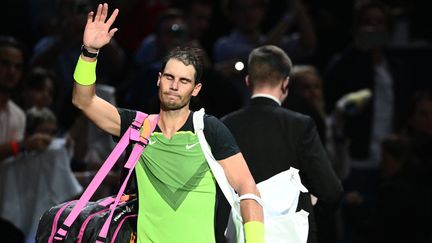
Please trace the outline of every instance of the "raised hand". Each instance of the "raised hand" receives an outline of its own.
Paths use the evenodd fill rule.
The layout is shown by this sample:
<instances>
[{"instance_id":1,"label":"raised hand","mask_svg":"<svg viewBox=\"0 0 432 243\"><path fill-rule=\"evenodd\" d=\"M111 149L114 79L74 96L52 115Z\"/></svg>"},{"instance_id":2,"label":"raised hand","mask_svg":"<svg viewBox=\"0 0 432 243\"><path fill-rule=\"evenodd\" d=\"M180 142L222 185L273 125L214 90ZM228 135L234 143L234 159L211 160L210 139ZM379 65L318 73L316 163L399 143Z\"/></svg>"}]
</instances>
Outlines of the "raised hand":
<instances>
[{"instance_id":1,"label":"raised hand","mask_svg":"<svg viewBox=\"0 0 432 243\"><path fill-rule=\"evenodd\" d=\"M110 42L111 38L113 37L115 33L118 29L114 28L110 30L111 26L115 20L120 10L115 9L109 18L106 21L108 14L108 3L98 4L96 16L92 10L87 17L87 21L84 32L83 39L83 43L87 48L96 50L99 49Z\"/></svg>"}]
</instances>

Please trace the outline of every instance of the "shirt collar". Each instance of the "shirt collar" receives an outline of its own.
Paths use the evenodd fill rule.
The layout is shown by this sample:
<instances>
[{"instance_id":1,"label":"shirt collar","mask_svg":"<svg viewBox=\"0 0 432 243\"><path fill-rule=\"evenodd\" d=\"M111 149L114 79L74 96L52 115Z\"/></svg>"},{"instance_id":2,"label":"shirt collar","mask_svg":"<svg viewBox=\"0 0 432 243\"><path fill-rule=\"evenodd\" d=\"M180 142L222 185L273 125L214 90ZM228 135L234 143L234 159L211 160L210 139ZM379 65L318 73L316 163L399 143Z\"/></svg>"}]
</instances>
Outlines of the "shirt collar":
<instances>
[{"instance_id":1,"label":"shirt collar","mask_svg":"<svg viewBox=\"0 0 432 243\"><path fill-rule=\"evenodd\" d=\"M274 100L280 107L281 105L281 101L280 101L274 96L267 94L261 93L257 93L253 95L252 95L251 99L259 97L263 97L268 98Z\"/></svg>"}]
</instances>

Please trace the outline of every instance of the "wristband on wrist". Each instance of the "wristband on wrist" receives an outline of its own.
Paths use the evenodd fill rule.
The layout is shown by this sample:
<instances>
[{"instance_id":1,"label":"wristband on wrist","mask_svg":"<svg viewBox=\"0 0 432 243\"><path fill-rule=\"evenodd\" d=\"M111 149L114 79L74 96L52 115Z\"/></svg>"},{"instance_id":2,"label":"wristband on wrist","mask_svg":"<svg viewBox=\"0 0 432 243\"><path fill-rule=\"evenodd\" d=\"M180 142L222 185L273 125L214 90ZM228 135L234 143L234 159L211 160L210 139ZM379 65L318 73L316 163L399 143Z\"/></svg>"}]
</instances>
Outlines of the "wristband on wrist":
<instances>
[{"instance_id":1,"label":"wristband on wrist","mask_svg":"<svg viewBox=\"0 0 432 243\"><path fill-rule=\"evenodd\" d=\"M84 56L91 58L96 58L98 56L99 50L98 48L96 51L97 52L93 52L89 51L85 45L82 45L81 50L81 54Z\"/></svg>"},{"instance_id":2,"label":"wristband on wrist","mask_svg":"<svg viewBox=\"0 0 432 243\"><path fill-rule=\"evenodd\" d=\"M245 239L247 243L264 243L264 225L262 222L256 221L249 221L244 224L244 227Z\"/></svg>"},{"instance_id":3,"label":"wristband on wrist","mask_svg":"<svg viewBox=\"0 0 432 243\"><path fill-rule=\"evenodd\" d=\"M87 86L90 85L94 84L96 81L96 68L97 60L93 62L88 62L79 57L78 60L74 73L74 79L78 84Z\"/></svg>"},{"instance_id":4,"label":"wristband on wrist","mask_svg":"<svg viewBox=\"0 0 432 243\"><path fill-rule=\"evenodd\" d=\"M12 152L12 154L15 155L19 154L20 150L20 146L17 141L12 141L11 140L10 145Z\"/></svg>"}]
</instances>

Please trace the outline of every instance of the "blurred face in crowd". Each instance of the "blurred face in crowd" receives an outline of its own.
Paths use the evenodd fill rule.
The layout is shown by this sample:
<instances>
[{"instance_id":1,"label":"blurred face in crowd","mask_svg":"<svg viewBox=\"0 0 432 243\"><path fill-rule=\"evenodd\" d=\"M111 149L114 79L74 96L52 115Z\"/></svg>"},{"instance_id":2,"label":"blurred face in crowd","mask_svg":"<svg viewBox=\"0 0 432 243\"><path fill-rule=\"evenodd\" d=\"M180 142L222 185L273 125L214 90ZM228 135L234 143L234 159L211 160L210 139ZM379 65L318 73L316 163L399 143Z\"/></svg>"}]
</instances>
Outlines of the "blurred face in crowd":
<instances>
[{"instance_id":1,"label":"blurred face in crowd","mask_svg":"<svg viewBox=\"0 0 432 243\"><path fill-rule=\"evenodd\" d=\"M44 107L48 107L52 105L54 94L54 87L53 82L50 78L46 78L42 83L41 87L36 88L28 91L28 98L30 103L33 106L40 107L38 108Z\"/></svg>"},{"instance_id":2,"label":"blurred face in crowd","mask_svg":"<svg viewBox=\"0 0 432 243\"><path fill-rule=\"evenodd\" d=\"M165 67L162 73L159 73L158 83L159 89L159 99L163 110L177 110L185 107L189 105L190 100L192 96L197 96L201 88L201 84L199 83L195 85L195 68L191 65L184 65L181 61L172 58L167 62Z\"/></svg>"},{"instance_id":3,"label":"blurred face in crowd","mask_svg":"<svg viewBox=\"0 0 432 243\"><path fill-rule=\"evenodd\" d=\"M189 10L187 16L188 28L190 37L193 39L201 39L203 34L207 29L209 25L210 20L212 13L212 9L211 5L202 3L195 3Z\"/></svg>"},{"instance_id":4,"label":"blurred face in crowd","mask_svg":"<svg viewBox=\"0 0 432 243\"><path fill-rule=\"evenodd\" d=\"M22 76L23 72L23 64L24 60L23 53L18 49L14 47L4 46L0 48L0 90L7 93L13 90L18 84Z\"/></svg>"},{"instance_id":5,"label":"blurred face in crowd","mask_svg":"<svg viewBox=\"0 0 432 243\"><path fill-rule=\"evenodd\" d=\"M383 9L376 7L371 7L366 9L361 17L360 22L359 28L356 35L356 43L360 48L365 49L372 49L382 47L386 45L390 38L388 31L388 20L386 14Z\"/></svg>"},{"instance_id":6,"label":"blurred face in crowd","mask_svg":"<svg viewBox=\"0 0 432 243\"><path fill-rule=\"evenodd\" d=\"M259 0L234 0L232 12L232 17L234 21L237 28L242 32L249 33L255 31L260 28L260 25L265 15L265 7L263 1Z\"/></svg>"},{"instance_id":7,"label":"blurred face in crowd","mask_svg":"<svg viewBox=\"0 0 432 243\"><path fill-rule=\"evenodd\" d=\"M322 100L322 81L319 76L312 72L305 71L300 73L299 73L292 76L291 80L294 82L293 80L295 79L297 91L316 107L320 108Z\"/></svg>"},{"instance_id":8,"label":"blurred face in crowd","mask_svg":"<svg viewBox=\"0 0 432 243\"><path fill-rule=\"evenodd\" d=\"M172 18L164 21L161 25L158 36L158 40L159 42L165 50L169 50L175 47L175 46L182 45L186 42L188 37L187 34L187 29L185 21L181 18Z\"/></svg>"},{"instance_id":9,"label":"blurred face in crowd","mask_svg":"<svg viewBox=\"0 0 432 243\"><path fill-rule=\"evenodd\" d=\"M425 99L418 101L418 102L415 107L413 115L411 118L410 123L411 127L420 132L429 136L432 136L432 100L430 99Z\"/></svg>"},{"instance_id":10,"label":"blurred face in crowd","mask_svg":"<svg viewBox=\"0 0 432 243\"><path fill-rule=\"evenodd\" d=\"M59 15L58 17L60 31L64 36L65 40L72 42L82 43L82 34L84 30L88 12L90 12L91 8L87 1L83 0L60 0L58 6L57 11Z\"/></svg>"}]
</instances>

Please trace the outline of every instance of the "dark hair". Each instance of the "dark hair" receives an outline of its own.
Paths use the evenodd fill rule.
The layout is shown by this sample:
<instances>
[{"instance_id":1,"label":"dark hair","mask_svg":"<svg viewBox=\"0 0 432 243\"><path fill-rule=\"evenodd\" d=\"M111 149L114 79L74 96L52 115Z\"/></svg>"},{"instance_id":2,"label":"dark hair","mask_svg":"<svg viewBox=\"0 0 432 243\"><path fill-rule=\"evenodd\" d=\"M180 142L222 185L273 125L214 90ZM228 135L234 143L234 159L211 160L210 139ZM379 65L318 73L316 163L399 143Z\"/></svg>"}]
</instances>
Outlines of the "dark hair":
<instances>
[{"instance_id":1,"label":"dark hair","mask_svg":"<svg viewBox=\"0 0 432 243\"><path fill-rule=\"evenodd\" d=\"M10 36L6 36L2 35L4 36L0 36L0 48L5 47L12 47L17 49L21 51L24 57L26 54L26 47L23 42L19 40L14 37Z\"/></svg>"},{"instance_id":2,"label":"dark hair","mask_svg":"<svg viewBox=\"0 0 432 243\"><path fill-rule=\"evenodd\" d=\"M371 9L377 9L381 10L384 15L386 19L386 27L388 31L392 30L394 25L392 16L390 12L389 6L385 3L379 0L372 0L368 1L362 1L354 6L353 23L353 30L355 31L359 29L362 25L363 19L367 11Z\"/></svg>"},{"instance_id":3,"label":"dark hair","mask_svg":"<svg viewBox=\"0 0 432 243\"><path fill-rule=\"evenodd\" d=\"M48 108L41 108L33 107L26 112L26 134L29 135L33 134L36 130L39 125L45 122L50 122L57 123L57 119L54 113Z\"/></svg>"},{"instance_id":4,"label":"dark hair","mask_svg":"<svg viewBox=\"0 0 432 243\"><path fill-rule=\"evenodd\" d=\"M283 79L287 78L290 74L292 67L292 63L290 59L286 53L280 48L276 46L272 45L266 45L254 49L249 55L248 64L248 71L249 79L254 85L265 84L276 85Z\"/></svg>"},{"instance_id":5,"label":"dark hair","mask_svg":"<svg viewBox=\"0 0 432 243\"><path fill-rule=\"evenodd\" d=\"M289 86L291 91L299 89L302 82L305 78L305 75L310 74L317 76L320 80L322 80L321 76L315 66L306 64L302 64L304 65L294 65L291 72L290 77L290 82Z\"/></svg>"},{"instance_id":6,"label":"dark hair","mask_svg":"<svg viewBox=\"0 0 432 243\"><path fill-rule=\"evenodd\" d=\"M175 59L182 62L183 64L187 65L191 65L194 67L195 71L195 84L200 83L204 68L203 50L199 48L186 46L178 46L169 51L163 62L162 68L162 72L164 70L167 62L171 59Z\"/></svg>"},{"instance_id":7,"label":"dark hair","mask_svg":"<svg viewBox=\"0 0 432 243\"><path fill-rule=\"evenodd\" d=\"M53 85L55 90L55 88L57 84L57 77L55 73L50 70L44 68L38 67L34 67L36 68L31 69L24 79L24 84L26 89L34 90L38 90L44 88L44 82L47 78L48 79L52 80Z\"/></svg>"},{"instance_id":8,"label":"dark hair","mask_svg":"<svg viewBox=\"0 0 432 243\"><path fill-rule=\"evenodd\" d=\"M222 8L225 13L229 13L234 11L240 8L242 6L239 6L238 0L226 0L222 1ZM257 0L257 4L258 4L262 7L266 8L268 6L269 2L268 0Z\"/></svg>"},{"instance_id":9,"label":"dark hair","mask_svg":"<svg viewBox=\"0 0 432 243\"><path fill-rule=\"evenodd\" d=\"M35 67L30 70L24 78L23 81L23 90L40 90L44 88L45 88L45 81L46 79L50 79L53 86L53 97L54 101L57 97L57 91L59 83L58 82L58 78L56 74L52 71L51 70L40 67Z\"/></svg>"},{"instance_id":10,"label":"dark hair","mask_svg":"<svg viewBox=\"0 0 432 243\"><path fill-rule=\"evenodd\" d=\"M169 8L162 12L158 19L156 26L156 31L157 33L161 33L163 24L167 21L169 20L178 19L182 19L184 18L183 11L179 9L175 8Z\"/></svg>"}]
</instances>

